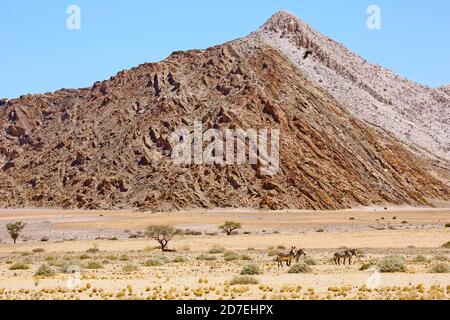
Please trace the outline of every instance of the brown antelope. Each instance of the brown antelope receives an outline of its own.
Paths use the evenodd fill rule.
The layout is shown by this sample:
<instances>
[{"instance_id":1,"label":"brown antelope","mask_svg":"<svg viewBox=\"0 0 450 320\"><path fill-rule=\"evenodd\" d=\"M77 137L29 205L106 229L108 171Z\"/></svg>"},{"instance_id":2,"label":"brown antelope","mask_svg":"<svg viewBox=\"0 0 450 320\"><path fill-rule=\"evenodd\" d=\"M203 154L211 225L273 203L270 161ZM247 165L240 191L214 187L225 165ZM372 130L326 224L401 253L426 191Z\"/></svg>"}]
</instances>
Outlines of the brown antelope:
<instances>
[{"instance_id":1,"label":"brown antelope","mask_svg":"<svg viewBox=\"0 0 450 320\"><path fill-rule=\"evenodd\" d=\"M343 261L344 266L345 264L347 257L349 261L349 265L351 265L351 261L353 256L357 256L357 252L356 249L345 249L347 250L336 252L334 255L334 260L336 265L340 265L341 258Z\"/></svg>"},{"instance_id":2,"label":"brown antelope","mask_svg":"<svg viewBox=\"0 0 450 320\"><path fill-rule=\"evenodd\" d=\"M293 258L294 258L296 250L296 248L294 247L292 247L290 252L286 254L284 253L279 253L277 256L276 260L278 263L278 267L283 267L283 262L286 262L286 266L290 266Z\"/></svg>"},{"instance_id":3,"label":"brown antelope","mask_svg":"<svg viewBox=\"0 0 450 320\"><path fill-rule=\"evenodd\" d=\"M306 254L304 250L300 249L299 249L295 251L294 256L296 260L297 264L298 263L301 257L302 256L306 257Z\"/></svg>"}]
</instances>

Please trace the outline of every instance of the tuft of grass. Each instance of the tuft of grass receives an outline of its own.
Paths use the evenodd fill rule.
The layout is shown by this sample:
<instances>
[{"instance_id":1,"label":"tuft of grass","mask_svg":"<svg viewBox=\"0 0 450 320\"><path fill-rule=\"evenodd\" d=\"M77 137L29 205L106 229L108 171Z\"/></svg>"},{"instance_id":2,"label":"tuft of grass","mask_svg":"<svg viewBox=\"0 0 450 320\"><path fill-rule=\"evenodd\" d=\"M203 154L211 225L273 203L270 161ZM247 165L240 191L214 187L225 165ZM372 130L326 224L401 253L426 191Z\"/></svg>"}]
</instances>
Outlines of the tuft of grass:
<instances>
[{"instance_id":1,"label":"tuft of grass","mask_svg":"<svg viewBox=\"0 0 450 320\"><path fill-rule=\"evenodd\" d=\"M263 273L261 269L258 265L254 264L247 264L242 270L240 274L243 275L260 275Z\"/></svg>"},{"instance_id":2,"label":"tuft of grass","mask_svg":"<svg viewBox=\"0 0 450 320\"><path fill-rule=\"evenodd\" d=\"M245 254L241 256L241 260L245 261L249 261L253 260L251 257L251 256Z\"/></svg>"},{"instance_id":3,"label":"tuft of grass","mask_svg":"<svg viewBox=\"0 0 450 320\"><path fill-rule=\"evenodd\" d=\"M237 252L231 251L227 251L225 252L224 252L223 256L225 261L231 261L238 260L239 258L239 254L235 253Z\"/></svg>"},{"instance_id":4,"label":"tuft of grass","mask_svg":"<svg viewBox=\"0 0 450 320\"><path fill-rule=\"evenodd\" d=\"M198 260L211 261L216 260L216 257L211 255L208 255L202 254L198 256L197 259Z\"/></svg>"},{"instance_id":5,"label":"tuft of grass","mask_svg":"<svg viewBox=\"0 0 450 320\"><path fill-rule=\"evenodd\" d=\"M9 269L10 270L26 270L30 269L30 267L29 265L22 262L15 262L17 263L12 264Z\"/></svg>"},{"instance_id":6,"label":"tuft of grass","mask_svg":"<svg viewBox=\"0 0 450 320\"><path fill-rule=\"evenodd\" d=\"M103 265L99 262L95 261L91 261L87 263L84 267L85 269L89 269L93 270L102 269L103 267Z\"/></svg>"},{"instance_id":7,"label":"tuft of grass","mask_svg":"<svg viewBox=\"0 0 450 320\"><path fill-rule=\"evenodd\" d=\"M139 267L131 263L129 263L122 267L122 271L128 273L135 272L139 271Z\"/></svg>"},{"instance_id":8,"label":"tuft of grass","mask_svg":"<svg viewBox=\"0 0 450 320\"><path fill-rule=\"evenodd\" d=\"M144 266L149 267L161 266L165 263L160 259L158 258L153 258L148 260L143 263Z\"/></svg>"},{"instance_id":9,"label":"tuft of grass","mask_svg":"<svg viewBox=\"0 0 450 320\"><path fill-rule=\"evenodd\" d=\"M426 263L428 262L428 258L426 256L422 255L418 255L414 257L412 261L416 263Z\"/></svg>"},{"instance_id":10,"label":"tuft of grass","mask_svg":"<svg viewBox=\"0 0 450 320\"><path fill-rule=\"evenodd\" d=\"M234 285L254 285L259 284L259 280L254 277L250 276L236 276L231 280L229 284L233 286Z\"/></svg>"},{"instance_id":11,"label":"tuft of grass","mask_svg":"<svg viewBox=\"0 0 450 320\"><path fill-rule=\"evenodd\" d=\"M210 249L208 253L211 254L221 254L225 252L225 249L222 247L215 245L214 247Z\"/></svg>"},{"instance_id":12,"label":"tuft of grass","mask_svg":"<svg viewBox=\"0 0 450 320\"><path fill-rule=\"evenodd\" d=\"M55 275L55 272L53 268L47 264L45 264L45 263L41 265L35 273L35 276L44 277L51 277Z\"/></svg>"},{"instance_id":13,"label":"tuft of grass","mask_svg":"<svg viewBox=\"0 0 450 320\"><path fill-rule=\"evenodd\" d=\"M431 273L450 273L450 264L447 262L441 262L436 264L428 271Z\"/></svg>"},{"instance_id":14,"label":"tuft of grass","mask_svg":"<svg viewBox=\"0 0 450 320\"><path fill-rule=\"evenodd\" d=\"M443 244L442 247L443 248L450 249L450 241L448 242Z\"/></svg>"},{"instance_id":15,"label":"tuft of grass","mask_svg":"<svg viewBox=\"0 0 450 320\"><path fill-rule=\"evenodd\" d=\"M448 257L447 256L443 254L438 254L440 255L435 255L434 257L434 261L435 260L443 262L447 262L448 261Z\"/></svg>"},{"instance_id":16,"label":"tuft of grass","mask_svg":"<svg viewBox=\"0 0 450 320\"><path fill-rule=\"evenodd\" d=\"M35 248L37 249L33 249L32 252L35 253L43 253L45 250L42 248Z\"/></svg>"},{"instance_id":17,"label":"tuft of grass","mask_svg":"<svg viewBox=\"0 0 450 320\"><path fill-rule=\"evenodd\" d=\"M93 247L86 250L86 253L94 254L100 252L100 251L97 246L94 245Z\"/></svg>"},{"instance_id":18,"label":"tuft of grass","mask_svg":"<svg viewBox=\"0 0 450 320\"><path fill-rule=\"evenodd\" d=\"M360 268L359 270L362 271L368 270L373 267L377 265L373 263L364 263Z\"/></svg>"},{"instance_id":19,"label":"tuft of grass","mask_svg":"<svg viewBox=\"0 0 450 320\"><path fill-rule=\"evenodd\" d=\"M379 264L380 272L385 273L406 272L407 268L406 269L405 261L404 257L396 255L392 255L392 256L385 257Z\"/></svg>"},{"instance_id":20,"label":"tuft of grass","mask_svg":"<svg viewBox=\"0 0 450 320\"><path fill-rule=\"evenodd\" d=\"M172 261L172 262L177 263L183 263L187 261L188 260L184 257L182 256L179 256L175 257Z\"/></svg>"},{"instance_id":21,"label":"tuft of grass","mask_svg":"<svg viewBox=\"0 0 450 320\"><path fill-rule=\"evenodd\" d=\"M308 265L305 263L301 262L301 263L294 264L288 271L288 273L296 273L294 274L303 273L310 273L312 272L312 268Z\"/></svg>"}]
</instances>

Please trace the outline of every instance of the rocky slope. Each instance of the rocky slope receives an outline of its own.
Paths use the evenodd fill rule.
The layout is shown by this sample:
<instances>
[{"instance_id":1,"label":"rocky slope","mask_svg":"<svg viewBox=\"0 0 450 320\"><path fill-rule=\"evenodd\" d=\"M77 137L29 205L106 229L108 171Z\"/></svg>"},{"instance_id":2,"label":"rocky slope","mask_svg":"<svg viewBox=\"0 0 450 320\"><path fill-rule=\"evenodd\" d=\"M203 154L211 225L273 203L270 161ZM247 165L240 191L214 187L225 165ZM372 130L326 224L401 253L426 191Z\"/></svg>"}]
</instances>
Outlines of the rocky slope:
<instances>
[{"instance_id":1,"label":"rocky slope","mask_svg":"<svg viewBox=\"0 0 450 320\"><path fill-rule=\"evenodd\" d=\"M290 13L284 11L275 14L267 23L251 36L263 39L269 45L278 49L305 74L314 84L318 85L330 93L353 115L361 120L391 132L415 151L421 153L425 150L429 151L428 156L450 158L450 97L440 90L427 87L407 80L378 65L372 65L343 46L318 32Z\"/></svg>"},{"instance_id":2,"label":"rocky slope","mask_svg":"<svg viewBox=\"0 0 450 320\"><path fill-rule=\"evenodd\" d=\"M445 85L438 88L438 89L443 91L448 95L450 96L450 85Z\"/></svg>"},{"instance_id":3,"label":"rocky slope","mask_svg":"<svg viewBox=\"0 0 450 320\"><path fill-rule=\"evenodd\" d=\"M252 36L206 50L176 52L160 63L146 64L120 73L106 81L96 83L90 88L75 90L63 90L48 94L23 96L18 99L0 101L0 207L53 207L99 209L138 208L142 210L171 210L191 208L242 207L277 209L289 208L312 209L338 209L363 205L386 204L430 205L430 199L449 200L450 191L442 177L442 170L408 150L397 138L354 117L326 91L311 82L305 74L278 50L271 47L260 37ZM213 165L175 166L170 156L173 146L168 137L173 130L182 126L191 126L195 120L203 121L204 128L281 129L280 168L276 177L260 176L260 166L242 165L227 166Z\"/></svg>"}]
</instances>

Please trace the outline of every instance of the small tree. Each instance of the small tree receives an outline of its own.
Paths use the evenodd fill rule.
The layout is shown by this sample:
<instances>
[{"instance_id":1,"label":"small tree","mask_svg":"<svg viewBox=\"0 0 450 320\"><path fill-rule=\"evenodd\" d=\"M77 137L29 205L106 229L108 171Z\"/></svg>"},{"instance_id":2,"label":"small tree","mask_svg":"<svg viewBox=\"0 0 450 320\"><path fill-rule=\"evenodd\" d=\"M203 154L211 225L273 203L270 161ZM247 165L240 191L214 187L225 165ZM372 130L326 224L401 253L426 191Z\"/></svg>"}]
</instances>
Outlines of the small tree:
<instances>
[{"instance_id":1,"label":"small tree","mask_svg":"<svg viewBox=\"0 0 450 320\"><path fill-rule=\"evenodd\" d=\"M232 221L228 221L224 223L224 225L219 226L219 228L227 233L227 236L230 236L232 232L236 230L242 228L241 223L236 222Z\"/></svg>"},{"instance_id":2,"label":"small tree","mask_svg":"<svg viewBox=\"0 0 450 320\"><path fill-rule=\"evenodd\" d=\"M164 225L156 225L154 226L149 226L146 230L146 234L147 236L152 238L157 241L160 245L162 251L167 251L166 247L169 241L173 238L176 233L176 231L172 226Z\"/></svg>"},{"instance_id":3,"label":"small tree","mask_svg":"<svg viewBox=\"0 0 450 320\"><path fill-rule=\"evenodd\" d=\"M11 238L13 239L14 243L16 243L18 238L20 235L20 234L25 227L26 225L27 224L21 221L17 221L17 222L8 223L6 226L6 228Z\"/></svg>"}]
</instances>

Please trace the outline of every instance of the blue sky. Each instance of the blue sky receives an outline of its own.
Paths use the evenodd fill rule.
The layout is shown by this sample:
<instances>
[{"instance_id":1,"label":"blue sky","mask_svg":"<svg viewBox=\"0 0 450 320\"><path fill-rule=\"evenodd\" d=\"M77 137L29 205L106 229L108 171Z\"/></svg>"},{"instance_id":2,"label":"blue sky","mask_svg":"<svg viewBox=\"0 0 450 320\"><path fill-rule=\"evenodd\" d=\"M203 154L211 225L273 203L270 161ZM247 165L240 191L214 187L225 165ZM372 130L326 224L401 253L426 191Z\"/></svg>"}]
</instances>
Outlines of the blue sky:
<instances>
[{"instance_id":1,"label":"blue sky","mask_svg":"<svg viewBox=\"0 0 450 320\"><path fill-rule=\"evenodd\" d=\"M94 81L106 79L120 71L142 63L162 60L173 51L207 47L244 36L258 28L275 12L286 8L323 33L342 43L371 62L381 64L410 79L433 87L450 83L450 1L446 0L283 0L229 0L225 1L201 0L173 0L169 1L139 0L118 1L86 0L57 1L53 0L5 0L0 3L0 97L12 98L23 94L53 91L62 88L74 88L90 86ZM372 4L379 5L382 15L382 29L377 31L366 29L367 7ZM81 30L70 30L66 29L67 7L73 4L81 8Z\"/></svg>"}]
</instances>

